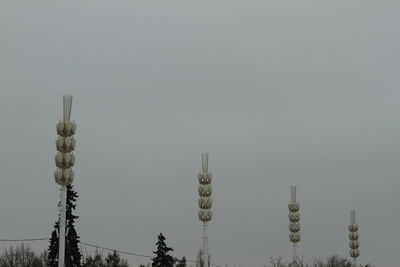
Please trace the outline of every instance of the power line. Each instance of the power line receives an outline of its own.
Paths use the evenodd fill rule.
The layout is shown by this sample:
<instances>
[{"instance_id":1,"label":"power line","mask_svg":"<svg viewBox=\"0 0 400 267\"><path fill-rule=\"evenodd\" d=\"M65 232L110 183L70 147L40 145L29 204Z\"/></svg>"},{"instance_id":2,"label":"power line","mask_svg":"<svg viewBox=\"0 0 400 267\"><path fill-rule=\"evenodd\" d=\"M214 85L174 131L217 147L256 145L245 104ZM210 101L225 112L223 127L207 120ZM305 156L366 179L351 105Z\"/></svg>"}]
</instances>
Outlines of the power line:
<instances>
[{"instance_id":1,"label":"power line","mask_svg":"<svg viewBox=\"0 0 400 267\"><path fill-rule=\"evenodd\" d=\"M108 248L100 246L87 243L83 242L80 242L80 244L84 245L101 249L109 251L115 251L121 254L125 254L130 255L144 257L148 258L152 258L152 256L141 254L129 252L119 250L115 249Z\"/></svg>"},{"instance_id":2,"label":"power line","mask_svg":"<svg viewBox=\"0 0 400 267\"><path fill-rule=\"evenodd\" d=\"M0 242L17 242L32 241L48 240L50 240L50 238L32 238L28 239L0 239Z\"/></svg>"}]
</instances>

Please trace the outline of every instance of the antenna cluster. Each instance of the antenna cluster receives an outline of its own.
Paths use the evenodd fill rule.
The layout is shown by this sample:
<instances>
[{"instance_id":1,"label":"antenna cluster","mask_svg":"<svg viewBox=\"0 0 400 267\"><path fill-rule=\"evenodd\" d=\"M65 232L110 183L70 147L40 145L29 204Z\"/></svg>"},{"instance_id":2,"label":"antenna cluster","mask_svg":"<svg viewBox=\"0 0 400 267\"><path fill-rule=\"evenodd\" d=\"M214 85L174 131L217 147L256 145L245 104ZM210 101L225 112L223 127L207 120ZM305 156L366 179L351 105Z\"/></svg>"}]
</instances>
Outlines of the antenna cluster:
<instances>
[{"instance_id":1,"label":"antenna cluster","mask_svg":"<svg viewBox=\"0 0 400 267\"><path fill-rule=\"evenodd\" d=\"M55 162L57 169L54 174L55 182L61 186L60 205L59 242L59 267L64 267L65 242L66 208L66 186L73 184L74 174L72 168L75 162L75 156L73 152L75 148L76 142L74 138L76 127L75 122L71 121L72 95L65 95L63 98L63 119L58 122L56 126L58 137L56 141L56 148L58 152L55 158ZM199 207L198 216L199 220L203 223L203 242L202 255L203 267L209 267L209 258L207 228L208 223L212 220L213 214L211 209L213 202L211 195L213 190L212 185L212 175L208 168L208 161L209 157L208 153L201 153L202 166L201 171L198 175L198 190L199 196L198 203ZM289 238L293 245L293 260L297 261L296 246L301 240L300 227L300 205L296 198L296 186L290 186L291 196L291 200L288 205L289 213L289 229L290 231ZM360 254L359 249L359 242L358 225L355 219L355 210L351 210L351 221L348 227L349 231L349 239L350 255L353 259L355 263Z\"/></svg>"},{"instance_id":2,"label":"antenna cluster","mask_svg":"<svg viewBox=\"0 0 400 267\"><path fill-rule=\"evenodd\" d=\"M208 242L207 227L207 223L212 220L213 213L211 209L212 205L212 200L211 196L212 192L212 188L211 184L212 180L212 175L208 169L208 153L202 153L201 158L202 156L202 171L199 173L198 178L199 183L198 190L200 196L198 202L200 210L198 211L199 220L203 222L203 247L202 252L204 267L209 267L209 259Z\"/></svg>"},{"instance_id":3,"label":"antenna cluster","mask_svg":"<svg viewBox=\"0 0 400 267\"><path fill-rule=\"evenodd\" d=\"M289 226L290 234L289 236L290 240L293 244L293 259L295 260L297 256L296 255L296 249L297 243L299 243L301 239L300 230L300 212L299 214L300 205L296 200L296 186L292 186L290 187L291 193L291 201L288 205L289 211L289 219L290 223Z\"/></svg>"},{"instance_id":4,"label":"antenna cluster","mask_svg":"<svg viewBox=\"0 0 400 267\"><path fill-rule=\"evenodd\" d=\"M356 266L356 260L360 254L359 249L359 243L358 238L359 240L358 228L359 228L355 218L355 210L353 209L354 210L350 210L351 216L351 221L348 227L349 231L349 235L350 243L349 241L350 252L350 256L353 258L354 262L354 266Z\"/></svg>"},{"instance_id":5,"label":"antenna cluster","mask_svg":"<svg viewBox=\"0 0 400 267\"><path fill-rule=\"evenodd\" d=\"M57 169L54 174L55 182L61 186L60 191L60 205L59 232L59 244L58 267L65 267L65 247L66 243L65 241L66 231L65 233L66 225L66 210L67 186L72 184L74 177L74 173L72 169L75 162L75 156L73 153L76 142L73 136L74 136L76 129L76 123L70 121L72 104L72 96L68 95L63 96L63 119L58 122L56 126L57 132L59 136L56 141L56 148L58 152L55 158L55 162Z\"/></svg>"}]
</instances>

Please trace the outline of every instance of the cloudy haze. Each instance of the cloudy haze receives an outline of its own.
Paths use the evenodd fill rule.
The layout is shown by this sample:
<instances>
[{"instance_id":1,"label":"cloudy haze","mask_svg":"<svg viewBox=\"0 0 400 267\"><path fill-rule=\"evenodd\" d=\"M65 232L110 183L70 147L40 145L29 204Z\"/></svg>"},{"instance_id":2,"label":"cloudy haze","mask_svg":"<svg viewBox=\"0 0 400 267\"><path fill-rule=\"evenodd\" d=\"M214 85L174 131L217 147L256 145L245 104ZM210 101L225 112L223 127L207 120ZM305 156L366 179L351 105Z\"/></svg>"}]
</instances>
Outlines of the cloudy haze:
<instances>
[{"instance_id":1,"label":"cloudy haze","mask_svg":"<svg viewBox=\"0 0 400 267\"><path fill-rule=\"evenodd\" d=\"M380 267L398 267L399 238L400 133L399 46L400 3L395 1L170 1L0 1L0 120L2 125L0 143L0 239L46 237L50 235L57 213L59 189L53 178L56 134L55 125L62 116L62 94L72 94L74 98L71 117L78 123L74 188L78 191L76 228L83 242L144 254L152 254L158 233L164 233L176 256L194 259L201 244L201 225L197 217L197 174L201 168L200 152L210 152L210 169L214 176L214 218L210 225L210 249L213 263L260 267L272 256L290 256L287 203L290 199L289 187L296 184L301 205L302 240L297 251L308 260L333 254L348 255L347 225L350 219L350 209L355 208L360 229L360 263L370 262ZM144 257L126 257L135 266L148 261ZM30 243L37 251L48 247L48 241ZM0 250L11 244L1 241Z\"/></svg>"}]
</instances>

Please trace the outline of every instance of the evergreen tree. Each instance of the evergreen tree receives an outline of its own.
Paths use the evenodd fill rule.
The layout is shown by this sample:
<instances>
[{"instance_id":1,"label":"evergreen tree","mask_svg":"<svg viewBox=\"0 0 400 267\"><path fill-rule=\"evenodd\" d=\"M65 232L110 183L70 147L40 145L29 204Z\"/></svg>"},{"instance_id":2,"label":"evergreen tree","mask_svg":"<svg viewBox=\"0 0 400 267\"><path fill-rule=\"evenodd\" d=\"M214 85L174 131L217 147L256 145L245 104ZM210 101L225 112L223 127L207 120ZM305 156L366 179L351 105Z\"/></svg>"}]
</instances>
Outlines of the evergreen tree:
<instances>
[{"instance_id":1,"label":"evergreen tree","mask_svg":"<svg viewBox=\"0 0 400 267\"><path fill-rule=\"evenodd\" d=\"M85 267L106 267L105 262L104 264L103 254L101 253L96 249L94 257L90 255L85 258L82 266Z\"/></svg>"},{"instance_id":2,"label":"evergreen tree","mask_svg":"<svg viewBox=\"0 0 400 267\"><path fill-rule=\"evenodd\" d=\"M127 261L123 259L121 259L119 253L118 253L114 250L112 254L110 252L107 256L105 260L107 266L112 267L128 267Z\"/></svg>"},{"instance_id":3,"label":"evergreen tree","mask_svg":"<svg viewBox=\"0 0 400 267\"><path fill-rule=\"evenodd\" d=\"M129 267L127 260L124 259L120 257L119 253L115 251L113 253L109 253L105 259L104 260L103 254L96 250L94 256L88 255L83 259L83 263L82 266L85 267Z\"/></svg>"},{"instance_id":4,"label":"evergreen tree","mask_svg":"<svg viewBox=\"0 0 400 267\"><path fill-rule=\"evenodd\" d=\"M49 248L48 253L48 260L47 262L48 266L53 267L57 267L58 265L58 235L57 237L58 222L56 222L54 228L56 229L52 231Z\"/></svg>"},{"instance_id":5,"label":"evergreen tree","mask_svg":"<svg viewBox=\"0 0 400 267\"><path fill-rule=\"evenodd\" d=\"M156 257L152 259L152 267L173 267L175 261L172 255L169 255L169 252L174 250L171 248L167 247L166 243L165 242L165 238L161 232L158 238L158 242L156 243L157 247L157 251L152 252L156 255Z\"/></svg>"},{"instance_id":6,"label":"evergreen tree","mask_svg":"<svg viewBox=\"0 0 400 267\"><path fill-rule=\"evenodd\" d=\"M187 262L186 257L182 257L182 259L178 260L176 266L177 267L185 267L187 266Z\"/></svg>"},{"instance_id":7,"label":"evergreen tree","mask_svg":"<svg viewBox=\"0 0 400 267\"><path fill-rule=\"evenodd\" d=\"M76 192L73 189L72 185L68 185L67 188L66 214L67 226L67 231L65 249L65 265L69 267L81 267L81 260L82 256L79 249L78 245L80 241L74 226L75 220L80 218L72 213L76 206L75 202L78 196ZM49 247L48 260L48 266L53 267L58 267L58 237L57 232L59 228L59 224L58 220L55 224L54 229L52 233Z\"/></svg>"}]
</instances>

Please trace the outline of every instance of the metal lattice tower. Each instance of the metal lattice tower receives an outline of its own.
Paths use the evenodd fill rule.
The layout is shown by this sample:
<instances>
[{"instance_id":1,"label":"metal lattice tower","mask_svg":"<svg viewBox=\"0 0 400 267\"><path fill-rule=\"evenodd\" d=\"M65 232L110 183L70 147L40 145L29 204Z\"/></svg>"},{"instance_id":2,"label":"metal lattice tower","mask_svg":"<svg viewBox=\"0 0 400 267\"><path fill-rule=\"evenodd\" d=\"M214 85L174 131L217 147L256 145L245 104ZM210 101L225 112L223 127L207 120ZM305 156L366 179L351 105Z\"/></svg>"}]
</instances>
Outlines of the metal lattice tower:
<instances>
[{"instance_id":1,"label":"metal lattice tower","mask_svg":"<svg viewBox=\"0 0 400 267\"><path fill-rule=\"evenodd\" d=\"M75 122L71 122L70 119L72 104L72 96L63 96L63 119L57 123L56 129L59 136L56 141L56 147L58 152L55 157L55 161L57 168L54 175L56 184L61 185L60 204L59 233L59 244L58 267L65 267L65 243L66 221L66 205L67 193L66 186L72 184L74 177L74 173L72 169L75 161L75 157L73 153L76 143L73 135L75 134L76 126Z\"/></svg>"},{"instance_id":2,"label":"metal lattice tower","mask_svg":"<svg viewBox=\"0 0 400 267\"><path fill-rule=\"evenodd\" d=\"M297 243L299 243L301 239L300 230L300 226L301 226L299 222L300 220L300 215L299 211L300 205L296 200L296 186L292 186L290 187L291 193L291 201L288 205L289 211L289 219L290 223L289 226L290 234L289 236L290 240L293 244L293 260L295 261L297 258L296 251Z\"/></svg>"},{"instance_id":3,"label":"metal lattice tower","mask_svg":"<svg viewBox=\"0 0 400 267\"><path fill-rule=\"evenodd\" d=\"M353 259L354 263L354 267L356 267L356 261L360 254L359 247L359 240L358 242L359 237L358 228L359 228L357 222L356 224L355 215L355 210L353 209L354 210L350 210L351 216L351 221L348 227L349 231L349 237L350 241L349 243L350 251L350 255Z\"/></svg>"},{"instance_id":4,"label":"metal lattice tower","mask_svg":"<svg viewBox=\"0 0 400 267\"><path fill-rule=\"evenodd\" d=\"M199 219L203 224L203 246L202 250L203 262L203 267L209 267L209 263L208 258L209 260L208 240L207 229L208 222L212 220L213 214L211 210L212 204L212 200L211 196L212 192L212 188L211 184L212 180L212 175L208 169L208 153L202 153L202 171L199 173L198 178L199 184L198 188L199 196L198 204L200 209L198 213Z\"/></svg>"}]
</instances>

